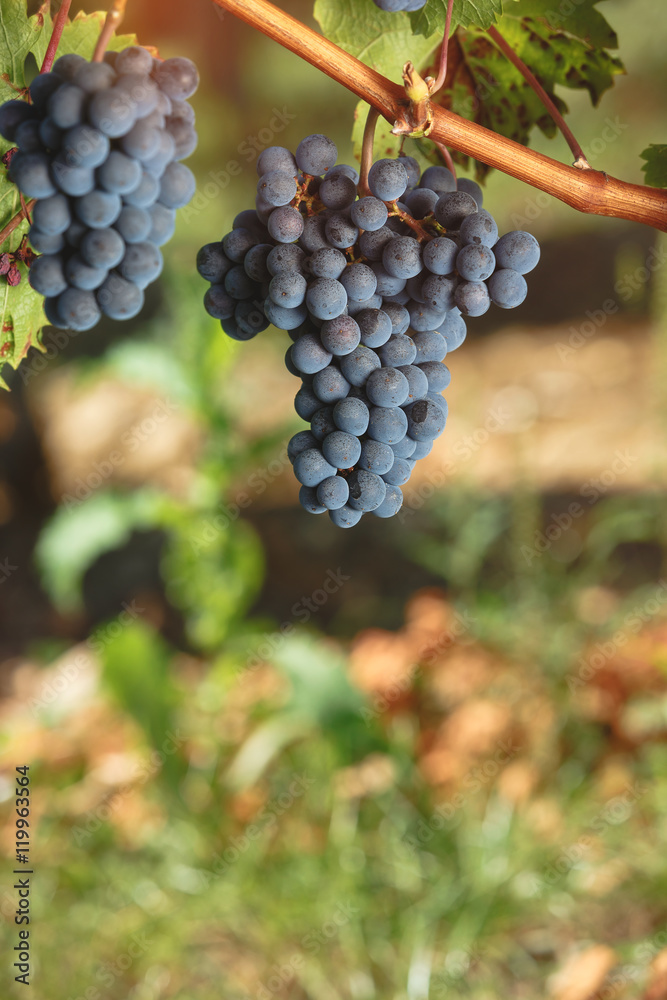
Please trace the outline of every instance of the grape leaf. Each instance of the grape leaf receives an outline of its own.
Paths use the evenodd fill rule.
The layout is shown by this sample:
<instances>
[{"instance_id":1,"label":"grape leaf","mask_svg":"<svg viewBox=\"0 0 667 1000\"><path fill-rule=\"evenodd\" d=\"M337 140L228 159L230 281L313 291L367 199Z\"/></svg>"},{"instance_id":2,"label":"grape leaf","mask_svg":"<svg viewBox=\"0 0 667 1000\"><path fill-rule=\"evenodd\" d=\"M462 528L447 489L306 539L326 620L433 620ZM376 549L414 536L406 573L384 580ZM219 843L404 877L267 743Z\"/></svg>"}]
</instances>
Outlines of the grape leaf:
<instances>
[{"instance_id":1,"label":"grape leaf","mask_svg":"<svg viewBox=\"0 0 667 1000\"><path fill-rule=\"evenodd\" d=\"M34 75L33 56L37 66L41 66L53 28L48 3L43 4L37 13L28 18L26 0L0 0L0 103L21 97L30 78L27 69ZM43 309L43 299L29 286L27 267L19 263L21 282L11 287L4 277L0 275L0 366L5 362L16 369L31 347L42 350L40 335L46 320ZM89 14L80 13L66 25L58 49L58 55L76 52L89 59L92 55L106 15L103 11ZM4 229L21 207L18 189L8 180L6 168L0 163L0 230ZM25 219L2 244L0 252L15 251L30 226ZM134 34L112 37L109 48L118 50L137 43ZM0 137L0 157L12 147L11 143ZM7 388L6 384L0 377L0 387Z\"/></svg>"},{"instance_id":2,"label":"grape leaf","mask_svg":"<svg viewBox=\"0 0 667 1000\"><path fill-rule=\"evenodd\" d=\"M89 61L92 57L96 44L107 14L103 11L87 14L80 12L66 25L58 48L58 56L69 53L77 53ZM132 34L112 36L108 46L108 50L119 51L131 45L138 44L136 35ZM40 65L50 37L50 31L45 30L39 44L34 51L37 61Z\"/></svg>"},{"instance_id":3,"label":"grape leaf","mask_svg":"<svg viewBox=\"0 0 667 1000\"><path fill-rule=\"evenodd\" d=\"M401 82L402 69L406 61L410 60L416 65L422 65L441 40L436 34L426 38L413 35L409 18L405 13L388 14L378 8L369 0L316 0L314 14L325 36L366 64L394 81Z\"/></svg>"},{"instance_id":4,"label":"grape leaf","mask_svg":"<svg viewBox=\"0 0 667 1000\"><path fill-rule=\"evenodd\" d=\"M647 185L658 187L667 187L667 145L661 144L650 144L640 155L646 162L642 168L645 175L645 181Z\"/></svg>"},{"instance_id":5,"label":"grape leaf","mask_svg":"<svg viewBox=\"0 0 667 1000\"><path fill-rule=\"evenodd\" d=\"M567 14L549 9L549 0L516 0L499 21L497 29L521 59L530 67L562 113L567 113L567 105L553 90L558 85L588 91L593 105L597 104L603 92L613 85L615 75L624 72L622 63L607 50L617 46L616 36L596 7L599 0L583 0ZM555 136L557 129L541 102L519 72L486 34L475 27L468 30L458 29L449 41L447 80L439 96L440 103L456 113L525 145L529 142L532 129L537 126L547 137ZM478 163L476 170L479 178L483 178L490 168ZM467 166L469 158L456 152L456 161Z\"/></svg>"},{"instance_id":6,"label":"grape leaf","mask_svg":"<svg viewBox=\"0 0 667 1000\"><path fill-rule=\"evenodd\" d=\"M503 0L455 0L452 11L451 29L454 30L459 25L466 28L474 26L484 30L496 22L503 12ZM427 36L437 32L442 38L446 22L447 0L427 0L425 6L419 10L409 15L414 33Z\"/></svg>"},{"instance_id":7,"label":"grape leaf","mask_svg":"<svg viewBox=\"0 0 667 1000\"><path fill-rule=\"evenodd\" d=\"M0 104L21 97L26 85L25 62L28 55L38 47L42 35L46 30L50 35L50 17L42 10L28 19L25 0L0 0ZM19 263L21 282L15 286L10 286L5 277L0 277L0 364L7 363L16 368L31 346L39 347L39 333L45 321L41 297L34 292L27 281L27 267ZM8 180L5 166L0 164L0 231L7 225L21 207L18 189ZM16 250L29 226L25 219L2 244L0 250L7 253ZM0 136L0 156L5 154L13 145ZM0 387L8 387L0 377Z\"/></svg>"}]
</instances>

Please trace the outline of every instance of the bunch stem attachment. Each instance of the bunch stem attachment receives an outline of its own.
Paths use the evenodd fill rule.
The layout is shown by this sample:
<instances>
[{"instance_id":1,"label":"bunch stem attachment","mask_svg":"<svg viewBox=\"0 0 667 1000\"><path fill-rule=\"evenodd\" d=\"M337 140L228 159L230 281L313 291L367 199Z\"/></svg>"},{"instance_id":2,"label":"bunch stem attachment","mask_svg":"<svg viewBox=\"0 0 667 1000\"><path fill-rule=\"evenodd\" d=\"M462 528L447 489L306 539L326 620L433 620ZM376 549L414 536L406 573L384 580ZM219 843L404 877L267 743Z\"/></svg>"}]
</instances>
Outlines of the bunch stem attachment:
<instances>
[{"instance_id":1,"label":"bunch stem attachment","mask_svg":"<svg viewBox=\"0 0 667 1000\"><path fill-rule=\"evenodd\" d=\"M122 22L127 4L127 0L115 0L107 15L92 58L92 62L101 62L103 59L111 38Z\"/></svg>"}]
</instances>

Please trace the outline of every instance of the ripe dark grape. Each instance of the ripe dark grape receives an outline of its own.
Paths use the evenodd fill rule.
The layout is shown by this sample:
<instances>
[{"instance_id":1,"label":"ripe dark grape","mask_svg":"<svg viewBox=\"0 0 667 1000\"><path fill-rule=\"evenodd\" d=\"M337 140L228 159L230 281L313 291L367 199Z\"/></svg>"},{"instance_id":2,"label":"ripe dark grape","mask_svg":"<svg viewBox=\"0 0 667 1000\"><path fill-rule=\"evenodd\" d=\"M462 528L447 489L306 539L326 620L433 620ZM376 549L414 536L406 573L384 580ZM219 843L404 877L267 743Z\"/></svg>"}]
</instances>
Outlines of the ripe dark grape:
<instances>
[{"instance_id":1,"label":"ripe dark grape","mask_svg":"<svg viewBox=\"0 0 667 1000\"><path fill-rule=\"evenodd\" d=\"M386 495L386 485L379 475L365 469L360 469L353 472L348 478L349 496L348 504L352 509L363 512L371 511L380 506Z\"/></svg>"},{"instance_id":2,"label":"ripe dark grape","mask_svg":"<svg viewBox=\"0 0 667 1000\"><path fill-rule=\"evenodd\" d=\"M103 313L112 319L123 320L131 318L137 315L143 306L144 296L142 287L132 281L126 280L115 272L111 272L97 291L97 301Z\"/></svg>"},{"instance_id":3,"label":"ripe dark grape","mask_svg":"<svg viewBox=\"0 0 667 1000\"><path fill-rule=\"evenodd\" d=\"M196 68L190 60L180 57L174 57L166 60L157 66L154 72L155 79L162 92L173 100L184 101L193 95L198 86L199 78Z\"/></svg>"},{"instance_id":4,"label":"ripe dark grape","mask_svg":"<svg viewBox=\"0 0 667 1000\"><path fill-rule=\"evenodd\" d=\"M101 313L95 296L92 291L81 290L73 287L67 287L58 298L57 313L61 321L58 325L77 331L84 331L90 329L99 321Z\"/></svg>"},{"instance_id":5,"label":"ripe dark grape","mask_svg":"<svg viewBox=\"0 0 667 1000\"><path fill-rule=\"evenodd\" d=\"M388 202L396 200L405 192L408 182L407 173L400 160L382 159L372 164L368 176L368 183L373 196L383 202Z\"/></svg>"},{"instance_id":6,"label":"ripe dark grape","mask_svg":"<svg viewBox=\"0 0 667 1000\"><path fill-rule=\"evenodd\" d=\"M318 442L322 442L331 434L337 430L333 417L333 406L323 406L314 413L311 422L311 432Z\"/></svg>"},{"instance_id":7,"label":"ripe dark grape","mask_svg":"<svg viewBox=\"0 0 667 1000\"><path fill-rule=\"evenodd\" d=\"M30 283L33 288L45 297L59 296L68 287L63 267L63 258L58 254L53 255L42 255L35 260L30 269Z\"/></svg>"},{"instance_id":8,"label":"ripe dark grape","mask_svg":"<svg viewBox=\"0 0 667 1000\"><path fill-rule=\"evenodd\" d=\"M337 156L337 149L334 143L327 137L321 134L314 134L302 140L296 150L295 160L298 168L306 174L315 176L325 174L335 163Z\"/></svg>"},{"instance_id":9,"label":"ripe dark grape","mask_svg":"<svg viewBox=\"0 0 667 1000\"><path fill-rule=\"evenodd\" d=\"M337 469L345 469L352 468L359 460L362 449L362 445L356 436L340 430L335 430L324 438L322 445L322 451L325 458Z\"/></svg>"},{"instance_id":10,"label":"ripe dark grape","mask_svg":"<svg viewBox=\"0 0 667 1000\"><path fill-rule=\"evenodd\" d=\"M359 327L354 318L349 316L340 316L339 318L325 322L320 331L320 338L323 345L331 355L344 356L350 353L360 344L360 332Z\"/></svg>"},{"instance_id":11,"label":"ripe dark grape","mask_svg":"<svg viewBox=\"0 0 667 1000\"><path fill-rule=\"evenodd\" d=\"M170 240L173 235L175 228L176 215L175 210L170 209L158 202L146 208L146 210L151 222L151 229L147 239L157 246L161 246Z\"/></svg>"},{"instance_id":12,"label":"ripe dark grape","mask_svg":"<svg viewBox=\"0 0 667 1000\"><path fill-rule=\"evenodd\" d=\"M143 209L125 204L114 224L114 228L118 231L126 244L144 241L148 239L152 229L152 223L151 216Z\"/></svg>"},{"instance_id":13,"label":"ripe dark grape","mask_svg":"<svg viewBox=\"0 0 667 1000\"><path fill-rule=\"evenodd\" d=\"M89 229L82 239L79 248L81 256L89 266L108 269L117 266L123 258L125 251L125 245L119 233L112 229L105 229L95 230Z\"/></svg>"},{"instance_id":14,"label":"ripe dark grape","mask_svg":"<svg viewBox=\"0 0 667 1000\"><path fill-rule=\"evenodd\" d=\"M12 159L9 169L9 177L21 190L24 195L29 198L47 198L55 195L57 191L50 174L50 165L48 157L45 153L23 153L19 151Z\"/></svg>"},{"instance_id":15,"label":"ripe dark grape","mask_svg":"<svg viewBox=\"0 0 667 1000\"><path fill-rule=\"evenodd\" d=\"M374 231L379 229L386 224L388 216L387 208L383 201L375 197L363 197L353 204L350 214L353 223L360 228L370 231Z\"/></svg>"},{"instance_id":16,"label":"ripe dark grape","mask_svg":"<svg viewBox=\"0 0 667 1000\"><path fill-rule=\"evenodd\" d=\"M308 270L314 277L338 279L346 268L346 258L338 249L326 247L315 251L310 258L308 264Z\"/></svg>"},{"instance_id":17,"label":"ripe dark grape","mask_svg":"<svg viewBox=\"0 0 667 1000\"><path fill-rule=\"evenodd\" d=\"M515 308L525 300L527 293L527 284L523 275L511 269L499 269L491 276L488 282L489 294L492 302L503 309Z\"/></svg>"},{"instance_id":18,"label":"ripe dark grape","mask_svg":"<svg viewBox=\"0 0 667 1000\"><path fill-rule=\"evenodd\" d=\"M419 182L420 187L428 189L440 194L457 191L457 182L452 173L447 167L441 166L431 166L425 170Z\"/></svg>"},{"instance_id":19,"label":"ripe dark grape","mask_svg":"<svg viewBox=\"0 0 667 1000\"><path fill-rule=\"evenodd\" d=\"M312 448L304 451L297 455L294 462L294 472L297 479L302 485L313 487L317 486L325 479L336 474L336 468L327 461L319 448Z\"/></svg>"},{"instance_id":20,"label":"ripe dark grape","mask_svg":"<svg viewBox=\"0 0 667 1000\"><path fill-rule=\"evenodd\" d=\"M96 289L103 283L107 276L108 272L106 269L93 267L86 263L80 255L74 254L67 259L64 271L68 284L73 287L88 291ZM33 268L30 269L32 274Z\"/></svg>"},{"instance_id":21,"label":"ripe dark grape","mask_svg":"<svg viewBox=\"0 0 667 1000\"><path fill-rule=\"evenodd\" d=\"M54 194L53 196L38 201L33 210L33 222L35 227L43 233L49 235L64 233L69 227L72 221L71 212L67 198L61 194Z\"/></svg>"},{"instance_id":22,"label":"ripe dark grape","mask_svg":"<svg viewBox=\"0 0 667 1000\"><path fill-rule=\"evenodd\" d=\"M519 272L537 264L534 239L523 233L509 233L499 241L495 222L482 206L481 188L465 178L459 184L447 167L431 166L421 174L418 162L410 157L379 160L368 172L371 194L357 194L358 175L348 164L335 165L337 149L324 135L312 135L301 141L295 155L281 146L265 149L257 160L258 188L255 210L243 210L235 217L231 233L199 250L196 268L210 284L204 306L232 339L249 339L270 323L288 332L292 341L284 360L289 371L303 380L293 404L297 413L311 428L292 437L287 452L300 485L299 503L313 514L327 512L336 526L353 527L367 511L388 518L400 511L403 485L409 480L416 461L428 455L447 421L447 404L442 395L452 376L443 359L464 342L467 331L464 316L482 315L494 300L503 309L523 302L526 281ZM417 9L420 0L402 3L394 9ZM409 227L398 211L421 222Z\"/></svg>"},{"instance_id":23,"label":"ripe dark grape","mask_svg":"<svg viewBox=\"0 0 667 1000\"><path fill-rule=\"evenodd\" d=\"M317 498L324 508L331 511L340 509L344 506L349 497L349 487L346 479L340 476L332 476L322 481L317 488Z\"/></svg>"},{"instance_id":24,"label":"ripe dark grape","mask_svg":"<svg viewBox=\"0 0 667 1000\"><path fill-rule=\"evenodd\" d=\"M57 326L87 330L104 314L117 320L136 316L144 301L143 288L162 272L162 256L158 248L173 235L176 209L184 206L194 194L195 180L190 170L179 161L195 148L194 114L186 101L196 88L198 79L196 66L186 59L155 60L148 51L135 45L119 53L108 54L102 62L91 63L75 53L58 58L51 72L38 76L29 87L32 104L14 99L0 107L0 134L19 145L10 165L9 176L26 198L37 198L29 240L40 255L31 266L31 285L48 299L47 318ZM262 307L223 309L220 293L211 293L206 300L213 311L229 313L223 321L236 326L229 332L244 340L269 324ZM222 253L212 250L202 256L201 273L218 287L233 266ZM245 244L239 262L245 258Z\"/></svg>"},{"instance_id":25,"label":"ripe dark grape","mask_svg":"<svg viewBox=\"0 0 667 1000\"><path fill-rule=\"evenodd\" d=\"M507 268L515 270L520 274L526 274L536 266L540 257L540 248L538 242L531 234L521 231L515 231L506 234L498 241L495 247L496 260L499 268Z\"/></svg>"},{"instance_id":26,"label":"ripe dark grape","mask_svg":"<svg viewBox=\"0 0 667 1000\"><path fill-rule=\"evenodd\" d=\"M306 374L313 374L327 367L332 359L332 355L323 345L319 338L312 334L306 334L297 341L291 348L291 360L297 370Z\"/></svg>"}]
</instances>

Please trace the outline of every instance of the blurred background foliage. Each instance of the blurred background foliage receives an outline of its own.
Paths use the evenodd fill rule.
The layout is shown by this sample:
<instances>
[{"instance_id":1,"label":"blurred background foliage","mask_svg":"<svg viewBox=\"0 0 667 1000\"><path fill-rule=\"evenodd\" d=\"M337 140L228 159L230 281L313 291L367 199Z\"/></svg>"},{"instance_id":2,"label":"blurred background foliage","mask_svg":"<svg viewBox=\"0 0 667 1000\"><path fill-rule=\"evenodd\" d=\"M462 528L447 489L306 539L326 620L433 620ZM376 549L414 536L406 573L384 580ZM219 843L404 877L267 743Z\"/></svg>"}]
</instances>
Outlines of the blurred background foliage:
<instances>
[{"instance_id":1,"label":"blurred background foliage","mask_svg":"<svg viewBox=\"0 0 667 1000\"><path fill-rule=\"evenodd\" d=\"M293 147L309 132L327 131L349 163L354 99L326 77L205 2L131 0L124 26L165 54L189 54L202 68L202 85L195 99L201 144L192 162L200 187L166 251L165 276L134 323L106 324L8 375L13 391L0 397L0 630L4 853L13 858L13 768L29 762L33 791L35 995L46 1000L239 1000L289 997L295 1000L438 1000L667 998L665 851L667 844L667 594L664 431L667 408L667 244L650 229L581 215L497 173L490 176L485 199L505 229L527 227L544 242L543 263L531 276L529 301L512 316L488 313L451 360L450 425L411 481L404 513L392 523L367 518L351 533L300 511L284 445L300 423L292 412L293 380L281 364L288 338L273 330L242 346L230 342L199 305L204 290L192 264L198 246L225 233L240 206L252 204L256 153L273 142ZM573 128L587 151L611 121L616 137L591 157L594 166L640 183L640 151L666 131L664 32L650 0L607 0L604 13L618 32L627 73L594 111L584 95L568 93ZM9 952L15 943L13 889L3 888L2 933ZM565 158L564 143L540 138L538 147ZM288 9L310 21L309 7L299 1Z\"/></svg>"}]
</instances>

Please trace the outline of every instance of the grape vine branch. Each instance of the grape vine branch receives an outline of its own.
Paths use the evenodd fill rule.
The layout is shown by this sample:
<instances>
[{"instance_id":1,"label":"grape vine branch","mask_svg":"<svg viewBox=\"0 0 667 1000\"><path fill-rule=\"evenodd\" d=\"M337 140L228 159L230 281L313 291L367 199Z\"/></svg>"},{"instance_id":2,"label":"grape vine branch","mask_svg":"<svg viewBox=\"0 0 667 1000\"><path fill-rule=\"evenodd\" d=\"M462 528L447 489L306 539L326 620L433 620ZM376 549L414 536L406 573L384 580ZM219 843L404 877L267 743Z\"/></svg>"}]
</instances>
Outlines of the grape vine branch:
<instances>
[{"instance_id":1,"label":"grape vine branch","mask_svg":"<svg viewBox=\"0 0 667 1000\"><path fill-rule=\"evenodd\" d=\"M492 25L488 30L488 34L504 54L521 73L542 102L566 140L575 159L575 165L580 169L591 169L582 148L553 101L532 72L518 56L496 28Z\"/></svg>"},{"instance_id":2,"label":"grape vine branch","mask_svg":"<svg viewBox=\"0 0 667 1000\"><path fill-rule=\"evenodd\" d=\"M555 160L465 119L437 105L431 105L433 125L428 138L465 153L564 202L580 212L624 219L645 224L667 233L667 190L625 182L595 170L582 170ZM285 47L351 91L378 111L391 125L405 117L406 102L404 90L295 18L264 0L211 0L216 4Z\"/></svg>"},{"instance_id":3,"label":"grape vine branch","mask_svg":"<svg viewBox=\"0 0 667 1000\"><path fill-rule=\"evenodd\" d=\"M52 67L60 40L64 29L71 4L71 0L63 0L55 20L53 30L40 71L40 73L49 73Z\"/></svg>"},{"instance_id":4,"label":"grape vine branch","mask_svg":"<svg viewBox=\"0 0 667 1000\"><path fill-rule=\"evenodd\" d=\"M23 221L25 218L29 218L30 213L35 204L35 198L22 205L21 208L12 218L0 232L0 248L5 241Z\"/></svg>"}]
</instances>

